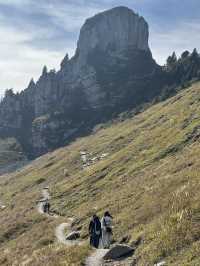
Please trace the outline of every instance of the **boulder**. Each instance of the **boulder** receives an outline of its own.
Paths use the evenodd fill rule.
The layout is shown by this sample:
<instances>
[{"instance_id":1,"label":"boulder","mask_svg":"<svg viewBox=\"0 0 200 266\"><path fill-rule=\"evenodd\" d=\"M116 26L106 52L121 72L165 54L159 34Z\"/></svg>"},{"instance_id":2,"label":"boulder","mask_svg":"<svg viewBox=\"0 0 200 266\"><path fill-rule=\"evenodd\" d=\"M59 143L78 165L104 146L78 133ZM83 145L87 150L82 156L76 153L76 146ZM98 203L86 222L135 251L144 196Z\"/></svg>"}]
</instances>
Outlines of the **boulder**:
<instances>
[{"instance_id":1,"label":"boulder","mask_svg":"<svg viewBox=\"0 0 200 266\"><path fill-rule=\"evenodd\" d=\"M113 260L118 259L123 257L128 256L133 254L134 250L133 248L127 245L125 245L117 244L108 251L103 258L105 260Z\"/></svg>"},{"instance_id":2,"label":"boulder","mask_svg":"<svg viewBox=\"0 0 200 266\"><path fill-rule=\"evenodd\" d=\"M76 239L80 238L80 232L76 231L75 231L73 232L72 232L66 236L66 240L78 240Z\"/></svg>"}]
</instances>

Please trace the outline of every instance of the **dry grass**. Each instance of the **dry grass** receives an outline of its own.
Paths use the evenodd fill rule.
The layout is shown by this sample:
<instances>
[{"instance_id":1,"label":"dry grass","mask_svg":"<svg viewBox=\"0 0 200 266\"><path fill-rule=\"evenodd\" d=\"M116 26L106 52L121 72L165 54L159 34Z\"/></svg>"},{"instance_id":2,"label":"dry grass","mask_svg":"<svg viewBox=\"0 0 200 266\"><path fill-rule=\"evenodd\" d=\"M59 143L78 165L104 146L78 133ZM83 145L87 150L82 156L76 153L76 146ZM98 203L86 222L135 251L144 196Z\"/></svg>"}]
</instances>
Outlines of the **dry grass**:
<instances>
[{"instance_id":1,"label":"dry grass","mask_svg":"<svg viewBox=\"0 0 200 266\"><path fill-rule=\"evenodd\" d=\"M133 240L139 236L143 235L144 241L137 251L138 265L150 265L164 258L171 265L199 265L200 261L198 257L200 233L200 197L199 193L200 151L199 147L200 133L200 84L196 83L190 88L170 99L154 106L133 118L120 122L113 123L110 127L100 129L91 136L79 139L70 145L40 158L17 173L0 178L0 194L2 198L9 206L1 215L0 242L0 261L2 265L8 265L5 258L9 258L9 263L24 261L24 257L33 259L33 254L38 254L38 259L26 265L36 265L44 259L47 265L67 265L69 259L77 266L89 250L87 246L80 250L69 249L66 253L63 247L58 248L55 242L54 232L55 226L66 218L61 218L54 220L39 216L35 210L35 202L39 197L41 188L49 184L52 196L52 207L66 217L74 216L80 219L79 223L82 227L82 235L87 236L88 220L92 213L93 208L97 206L100 216L107 208L112 212L115 222L115 239L119 239L126 234L130 234ZM84 150L90 152L92 157L105 153L109 153L108 157L83 170L79 153ZM76 253L81 255L76 262ZM12 254L12 257L8 256L4 254Z\"/></svg>"}]
</instances>

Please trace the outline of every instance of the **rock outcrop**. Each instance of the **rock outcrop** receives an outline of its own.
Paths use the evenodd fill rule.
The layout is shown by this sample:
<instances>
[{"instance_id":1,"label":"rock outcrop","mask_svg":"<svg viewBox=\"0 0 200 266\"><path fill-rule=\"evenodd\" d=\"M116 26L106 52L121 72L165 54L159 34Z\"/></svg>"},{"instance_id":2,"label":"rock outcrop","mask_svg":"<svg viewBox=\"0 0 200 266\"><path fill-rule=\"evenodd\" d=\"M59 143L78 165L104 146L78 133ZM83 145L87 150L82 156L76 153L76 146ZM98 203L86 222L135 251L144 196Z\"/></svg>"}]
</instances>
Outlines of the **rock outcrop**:
<instances>
[{"instance_id":1,"label":"rock outcrop","mask_svg":"<svg viewBox=\"0 0 200 266\"><path fill-rule=\"evenodd\" d=\"M127 256L132 255L134 251L134 249L127 245L124 245L118 244L113 247L105 254L104 259L105 260L114 260Z\"/></svg>"},{"instance_id":2,"label":"rock outcrop","mask_svg":"<svg viewBox=\"0 0 200 266\"><path fill-rule=\"evenodd\" d=\"M144 19L126 7L117 7L101 13L87 20L81 29L76 51L75 55L70 60L67 54L61 63L61 69L57 72L54 70L49 71L44 67L42 74L36 84L32 79L27 89L16 95L12 91L8 91L0 106L0 136L7 135L16 137L22 144L27 153L34 157L60 146L64 145L76 137L88 133L94 125L100 122L104 122L121 112L134 107L152 99L156 95L158 94L163 83L162 76L162 69L155 62L152 57L148 42L148 25Z\"/></svg>"}]
</instances>

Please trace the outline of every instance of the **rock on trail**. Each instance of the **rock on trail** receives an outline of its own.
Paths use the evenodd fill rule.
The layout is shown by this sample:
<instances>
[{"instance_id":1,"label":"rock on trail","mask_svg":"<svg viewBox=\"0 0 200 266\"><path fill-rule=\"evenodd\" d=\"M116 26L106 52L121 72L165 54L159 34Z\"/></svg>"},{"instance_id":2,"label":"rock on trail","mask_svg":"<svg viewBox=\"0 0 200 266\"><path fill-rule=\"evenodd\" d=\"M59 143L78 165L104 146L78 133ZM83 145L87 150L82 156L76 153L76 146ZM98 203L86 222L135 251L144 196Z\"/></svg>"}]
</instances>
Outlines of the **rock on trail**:
<instances>
[{"instance_id":1,"label":"rock on trail","mask_svg":"<svg viewBox=\"0 0 200 266\"><path fill-rule=\"evenodd\" d=\"M71 228L72 222L75 220L72 218L68 218L68 222L66 223L62 223L57 226L55 230L55 235L59 243L62 243L66 245L71 246L69 245L81 244L81 241L77 240L67 240L66 237L66 233L70 234L71 233ZM50 199L50 195L47 187L42 190L43 199L39 201L37 205L37 209L40 214L44 214L50 217L58 218L60 216L53 214L54 215L47 214L49 213L44 213L44 208L43 208L45 200L49 200Z\"/></svg>"},{"instance_id":2,"label":"rock on trail","mask_svg":"<svg viewBox=\"0 0 200 266\"><path fill-rule=\"evenodd\" d=\"M71 232L71 224L73 220L73 218L69 218L68 221L70 222L66 223L62 223L56 227L55 232L56 237L59 243L61 243L69 246L74 245L80 245L82 242L79 240L67 240L66 237L66 230L69 235Z\"/></svg>"},{"instance_id":3,"label":"rock on trail","mask_svg":"<svg viewBox=\"0 0 200 266\"><path fill-rule=\"evenodd\" d=\"M166 262L164 261L162 261L156 264L153 265L155 266L162 266L166 265Z\"/></svg>"},{"instance_id":4,"label":"rock on trail","mask_svg":"<svg viewBox=\"0 0 200 266\"><path fill-rule=\"evenodd\" d=\"M121 258L126 258L124 257L129 256L133 254L134 253L134 249L131 247L127 245L117 244L114 246L105 254L104 259L105 260L115 260Z\"/></svg>"}]
</instances>

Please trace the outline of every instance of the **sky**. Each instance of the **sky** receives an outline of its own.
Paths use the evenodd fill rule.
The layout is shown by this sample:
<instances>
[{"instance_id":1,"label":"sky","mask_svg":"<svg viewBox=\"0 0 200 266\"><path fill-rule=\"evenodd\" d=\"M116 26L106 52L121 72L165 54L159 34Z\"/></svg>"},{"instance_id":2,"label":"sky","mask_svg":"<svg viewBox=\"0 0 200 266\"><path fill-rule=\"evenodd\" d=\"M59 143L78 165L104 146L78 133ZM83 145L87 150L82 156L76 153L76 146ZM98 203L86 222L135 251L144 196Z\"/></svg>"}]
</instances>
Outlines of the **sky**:
<instances>
[{"instance_id":1,"label":"sky","mask_svg":"<svg viewBox=\"0 0 200 266\"><path fill-rule=\"evenodd\" d=\"M0 0L0 98L6 89L13 88L15 92L26 88L31 78L38 79L41 74L43 66L47 65L48 69L59 69L60 63L67 52L71 58L74 54L80 29L86 18L90 17L97 13L116 6L126 6L132 9L137 13L145 18L149 25L150 36L149 37L149 43L154 59L160 64L164 64L167 57L174 51L179 55L185 50L192 50L196 47L200 51L200 0L40 0Z\"/></svg>"}]
</instances>

